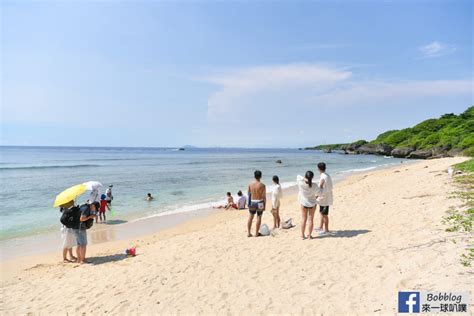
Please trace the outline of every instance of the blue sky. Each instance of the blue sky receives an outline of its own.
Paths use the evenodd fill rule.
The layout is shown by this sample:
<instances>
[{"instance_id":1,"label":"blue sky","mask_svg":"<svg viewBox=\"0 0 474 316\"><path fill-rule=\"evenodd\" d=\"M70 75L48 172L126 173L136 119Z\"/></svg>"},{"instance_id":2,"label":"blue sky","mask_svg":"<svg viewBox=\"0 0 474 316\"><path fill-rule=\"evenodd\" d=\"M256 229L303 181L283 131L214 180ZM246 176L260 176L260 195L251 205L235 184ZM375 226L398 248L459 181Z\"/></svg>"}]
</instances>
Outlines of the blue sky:
<instances>
[{"instance_id":1,"label":"blue sky","mask_svg":"<svg viewBox=\"0 0 474 316\"><path fill-rule=\"evenodd\" d=\"M372 139L385 130L408 127L422 120L449 112L460 113L473 103L473 9L471 1L306 1L250 2L183 1L177 2L143 1L49 1L2 1L2 78L2 145L179 146L186 144L202 146L273 147L296 147L335 142L347 142L362 138Z\"/></svg>"}]
</instances>

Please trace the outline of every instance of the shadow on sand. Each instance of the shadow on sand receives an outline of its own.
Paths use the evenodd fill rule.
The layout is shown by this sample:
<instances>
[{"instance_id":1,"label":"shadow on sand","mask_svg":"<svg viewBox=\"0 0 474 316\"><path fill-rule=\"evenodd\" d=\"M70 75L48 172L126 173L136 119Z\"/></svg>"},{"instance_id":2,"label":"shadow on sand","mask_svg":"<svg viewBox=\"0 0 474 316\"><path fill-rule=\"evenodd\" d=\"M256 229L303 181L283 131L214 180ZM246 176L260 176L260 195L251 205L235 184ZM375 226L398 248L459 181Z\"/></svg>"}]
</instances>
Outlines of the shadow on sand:
<instances>
[{"instance_id":1,"label":"shadow on sand","mask_svg":"<svg viewBox=\"0 0 474 316\"><path fill-rule=\"evenodd\" d=\"M109 225L116 225L126 223L128 222L125 220L107 220L106 224Z\"/></svg>"},{"instance_id":2,"label":"shadow on sand","mask_svg":"<svg viewBox=\"0 0 474 316\"><path fill-rule=\"evenodd\" d=\"M357 236L363 234L369 233L371 231L369 230L341 230L339 231L333 231L328 234L320 236L317 236L318 239L323 238L349 238Z\"/></svg>"},{"instance_id":3,"label":"shadow on sand","mask_svg":"<svg viewBox=\"0 0 474 316\"><path fill-rule=\"evenodd\" d=\"M89 261L91 265L97 265L104 264L110 262L114 262L121 261L129 257L124 253L122 254L116 254L104 256L100 256L92 257L87 258L87 261Z\"/></svg>"}]
</instances>

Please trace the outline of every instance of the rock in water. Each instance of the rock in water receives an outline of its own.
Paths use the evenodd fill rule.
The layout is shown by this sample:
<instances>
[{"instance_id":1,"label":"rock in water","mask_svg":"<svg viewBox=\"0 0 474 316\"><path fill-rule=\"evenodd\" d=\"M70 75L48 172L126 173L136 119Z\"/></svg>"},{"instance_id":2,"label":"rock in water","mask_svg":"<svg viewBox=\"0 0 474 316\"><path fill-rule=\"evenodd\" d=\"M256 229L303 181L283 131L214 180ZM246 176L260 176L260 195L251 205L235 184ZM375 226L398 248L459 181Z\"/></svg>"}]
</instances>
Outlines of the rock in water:
<instances>
[{"instance_id":1,"label":"rock in water","mask_svg":"<svg viewBox=\"0 0 474 316\"><path fill-rule=\"evenodd\" d=\"M276 163L281 164L282 162L282 160L276 160Z\"/></svg>"}]
</instances>

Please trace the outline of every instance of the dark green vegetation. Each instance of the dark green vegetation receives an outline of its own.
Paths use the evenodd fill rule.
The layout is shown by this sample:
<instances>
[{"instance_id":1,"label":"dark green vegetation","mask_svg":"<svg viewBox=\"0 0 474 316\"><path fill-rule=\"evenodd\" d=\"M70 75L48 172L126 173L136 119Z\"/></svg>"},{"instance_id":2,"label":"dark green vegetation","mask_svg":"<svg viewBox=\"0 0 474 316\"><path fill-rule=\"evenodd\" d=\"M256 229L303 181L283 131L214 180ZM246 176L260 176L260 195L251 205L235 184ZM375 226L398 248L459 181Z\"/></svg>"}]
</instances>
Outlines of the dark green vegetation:
<instances>
[{"instance_id":1,"label":"dark green vegetation","mask_svg":"<svg viewBox=\"0 0 474 316\"><path fill-rule=\"evenodd\" d=\"M454 179L457 189L453 194L453 197L459 198L465 202L464 209L451 208L443 219L444 224L448 225L447 232L462 232L467 234L468 242L468 247L465 253L461 255L461 263L465 266L471 266L472 262L474 259L474 250L472 240L472 225L474 218L474 158L454 166L454 171L462 171L461 175L455 175Z\"/></svg>"},{"instance_id":2,"label":"dark green vegetation","mask_svg":"<svg viewBox=\"0 0 474 316\"><path fill-rule=\"evenodd\" d=\"M400 130L392 130L381 134L371 143L378 144L382 143L394 147L412 147L418 149L429 149L435 147L445 147L451 149L469 150L472 156L474 153L474 106L470 106L466 111L459 115L452 114L446 114L437 119L429 119L422 122L413 127Z\"/></svg>"},{"instance_id":3,"label":"dark green vegetation","mask_svg":"<svg viewBox=\"0 0 474 316\"><path fill-rule=\"evenodd\" d=\"M455 167L455 170L459 170L465 172L474 173L474 159L471 159L469 160L459 164L457 164L453 167Z\"/></svg>"},{"instance_id":4,"label":"dark green vegetation","mask_svg":"<svg viewBox=\"0 0 474 316\"><path fill-rule=\"evenodd\" d=\"M347 146L349 144L329 144L327 145L320 145L312 147L307 147L303 149L308 150L329 150L327 149L334 150L342 150L343 146Z\"/></svg>"},{"instance_id":5,"label":"dark green vegetation","mask_svg":"<svg viewBox=\"0 0 474 316\"><path fill-rule=\"evenodd\" d=\"M392 155L397 157L420 158L433 158L459 155L474 156L474 106L470 106L466 111L458 115L452 114L446 114L437 119L428 119L412 127L399 130L393 130L387 131L379 135L375 140L368 142L362 140L349 144L342 144L322 145L305 149L324 149L329 148L333 150L338 149L344 150L346 153L363 154L371 154Z\"/></svg>"}]
</instances>

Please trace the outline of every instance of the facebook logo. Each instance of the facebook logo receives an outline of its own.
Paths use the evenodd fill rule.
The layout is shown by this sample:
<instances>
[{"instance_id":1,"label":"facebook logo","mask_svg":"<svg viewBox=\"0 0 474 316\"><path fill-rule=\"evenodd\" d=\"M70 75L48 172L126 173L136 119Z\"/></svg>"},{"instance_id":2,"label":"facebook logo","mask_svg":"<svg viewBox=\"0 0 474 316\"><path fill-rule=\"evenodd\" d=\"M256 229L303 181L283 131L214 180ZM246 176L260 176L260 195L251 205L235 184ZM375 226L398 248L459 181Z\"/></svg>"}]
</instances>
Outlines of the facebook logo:
<instances>
[{"instance_id":1,"label":"facebook logo","mask_svg":"<svg viewBox=\"0 0 474 316\"><path fill-rule=\"evenodd\" d=\"M420 311L420 292L398 292L398 312L401 313L419 313Z\"/></svg>"}]
</instances>

